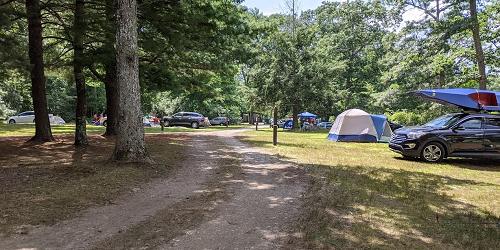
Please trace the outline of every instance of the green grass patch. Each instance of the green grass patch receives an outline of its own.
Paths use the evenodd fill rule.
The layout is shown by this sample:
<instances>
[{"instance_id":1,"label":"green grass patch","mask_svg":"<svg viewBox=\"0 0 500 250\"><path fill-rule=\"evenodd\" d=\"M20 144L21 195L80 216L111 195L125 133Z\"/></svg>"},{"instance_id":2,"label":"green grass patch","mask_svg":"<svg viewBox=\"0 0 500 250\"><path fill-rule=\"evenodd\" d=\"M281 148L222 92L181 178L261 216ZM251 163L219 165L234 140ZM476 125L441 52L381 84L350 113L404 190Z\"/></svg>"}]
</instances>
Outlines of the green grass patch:
<instances>
[{"instance_id":1,"label":"green grass patch","mask_svg":"<svg viewBox=\"0 0 500 250\"><path fill-rule=\"evenodd\" d=\"M35 128L34 124L5 124L3 122L0 126L0 137L28 136L33 136L35 132ZM198 132L215 131L229 129L236 129L240 128L247 127L247 125L232 125L227 127L223 126L212 126L205 128L196 129L184 127L168 127L164 128L164 133L173 132ZM73 134L75 130L75 124L67 124L65 125L52 125L52 132L54 135ZM87 132L89 135L96 134L103 134L105 131L105 127L101 126L87 125ZM161 128L159 127L145 127L145 133L162 133Z\"/></svg>"},{"instance_id":2,"label":"green grass patch","mask_svg":"<svg viewBox=\"0 0 500 250\"><path fill-rule=\"evenodd\" d=\"M243 140L266 149L288 161L296 162L308 168L311 175L311 184L305 196L303 212L296 226L296 235L302 235L291 240L291 244L307 248L469 248L499 249L500 245L500 162L459 159L449 159L438 165L406 160L389 150L387 144L377 143L338 143L327 140L327 131L311 133L280 132L278 136L279 145L275 148L272 144L272 133L270 129L246 132Z\"/></svg>"}]
</instances>

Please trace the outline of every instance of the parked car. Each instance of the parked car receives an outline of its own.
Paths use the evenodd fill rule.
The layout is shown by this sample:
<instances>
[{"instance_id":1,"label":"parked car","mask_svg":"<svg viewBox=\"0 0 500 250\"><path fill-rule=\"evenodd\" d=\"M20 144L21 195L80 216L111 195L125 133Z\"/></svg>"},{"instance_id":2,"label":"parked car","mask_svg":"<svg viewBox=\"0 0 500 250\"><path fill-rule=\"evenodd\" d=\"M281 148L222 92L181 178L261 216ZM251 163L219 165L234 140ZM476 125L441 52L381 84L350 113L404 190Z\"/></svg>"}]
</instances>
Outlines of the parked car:
<instances>
[{"instance_id":1,"label":"parked car","mask_svg":"<svg viewBox=\"0 0 500 250\"><path fill-rule=\"evenodd\" d=\"M458 113L454 114L449 114L438 118L422 126L409 128L402 128L395 131L390 141L389 145L390 149L406 157L417 158L429 162L438 162L447 157L473 157L500 158L500 115L496 115L483 113Z\"/></svg>"},{"instance_id":2,"label":"parked car","mask_svg":"<svg viewBox=\"0 0 500 250\"><path fill-rule=\"evenodd\" d=\"M7 120L9 124L24 123L35 123L35 118L34 111L26 111L10 117Z\"/></svg>"},{"instance_id":3,"label":"parked car","mask_svg":"<svg viewBox=\"0 0 500 250\"><path fill-rule=\"evenodd\" d=\"M318 124L318 128L319 127L323 129L331 129L331 128L333 124L332 122L321 122Z\"/></svg>"},{"instance_id":4,"label":"parked car","mask_svg":"<svg viewBox=\"0 0 500 250\"><path fill-rule=\"evenodd\" d=\"M221 125L228 126L229 124L229 118L225 117L216 117L210 120L210 125Z\"/></svg>"},{"instance_id":5,"label":"parked car","mask_svg":"<svg viewBox=\"0 0 500 250\"><path fill-rule=\"evenodd\" d=\"M99 121L92 123L97 126L103 125L101 126L107 126L107 117L101 117ZM143 125L146 127L152 127L152 123L151 123L149 118L146 116L144 117L143 118Z\"/></svg>"},{"instance_id":6,"label":"parked car","mask_svg":"<svg viewBox=\"0 0 500 250\"><path fill-rule=\"evenodd\" d=\"M13 116L7 118L7 122L10 124L23 123L35 123L35 116L34 111L26 111ZM65 122L62 118L58 116L54 116L53 114L49 114L49 120L50 124L56 125L60 125L65 124Z\"/></svg>"},{"instance_id":7,"label":"parked car","mask_svg":"<svg viewBox=\"0 0 500 250\"><path fill-rule=\"evenodd\" d=\"M189 126L192 128L198 129L201 125L202 126L206 127L210 125L208 118L207 118L202 115L198 113L192 112L179 112L169 117L165 117L163 118L164 126L168 127L171 126Z\"/></svg>"},{"instance_id":8,"label":"parked car","mask_svg":"<svg viewBox=\"0 0 500 250\"><path fill-rule=\"evenodd\" d=\"M287 120L279 119L277 122L278 128L283 128L284 124ZM270 128L273 128L271 127L275 124L274 123L273 119L270 119Z\"/></svg>"}]
</instances>

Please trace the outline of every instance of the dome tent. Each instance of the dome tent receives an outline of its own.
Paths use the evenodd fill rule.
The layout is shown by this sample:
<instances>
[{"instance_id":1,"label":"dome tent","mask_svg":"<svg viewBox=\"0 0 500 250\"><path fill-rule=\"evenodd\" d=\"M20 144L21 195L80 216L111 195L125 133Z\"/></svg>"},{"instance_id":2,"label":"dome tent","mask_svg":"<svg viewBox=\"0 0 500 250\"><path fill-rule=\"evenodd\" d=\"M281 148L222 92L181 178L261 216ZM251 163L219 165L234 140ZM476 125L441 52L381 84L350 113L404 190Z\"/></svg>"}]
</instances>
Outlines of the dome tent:
<instances>
[{"instance_id":1,"label":"dome tent","mask_svg":"<svg viewBox=\"0 0 500 250\"><path fill-rule=\"evenodd\" d=\"M374 142L389 141L392 132L386 117L382 115L371 115L364 111L359 109L350 109L340 114L336 119L329 133L328 139L333 141L356 142Z\"/></svg>"}]
</instances>

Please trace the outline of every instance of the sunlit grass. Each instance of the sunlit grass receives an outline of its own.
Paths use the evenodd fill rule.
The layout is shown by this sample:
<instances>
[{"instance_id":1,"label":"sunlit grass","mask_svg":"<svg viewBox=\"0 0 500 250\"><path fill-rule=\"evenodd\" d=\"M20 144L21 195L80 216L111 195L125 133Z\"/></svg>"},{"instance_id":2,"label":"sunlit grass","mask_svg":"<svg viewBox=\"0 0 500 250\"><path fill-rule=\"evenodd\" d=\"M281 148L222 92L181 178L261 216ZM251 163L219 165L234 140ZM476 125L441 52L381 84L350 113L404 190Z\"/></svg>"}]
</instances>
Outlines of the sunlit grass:
<instances>
[{"instance_id":1,"label":"sunlit grass","mask_svg":"<svg viewBox=\"0 0 500 250\"><path fill-rule=\"evenodd\" d=\"M34 124L8 124L0 123L0 137L21 136L33 136L35 132L35 128ZM182 127L168 127L164 128L164 133L173 132L193 132L214 131L226 129L235 129L244 127L247 125L232 125L228 127L220 126L211 126L207 128L203 128L197 129ZM65 125L52 125L52 132L54 135L73 134L75 130L75 124L67 124ZM103 134L105 131L105 127L101 126L87 125L87 134ZM162 133L161 128L159 127L145 127L145 133Z\"/></svg>"},{"instance_id":2,"label":"sunlit grass","mask_svg":"<svg viewBox=\"0 0 500 250\"><path fill-rule=\"evenodd\" d=\"M446 248L498 248L500 244L499 222L500 210L500 162L459 159L450 159L438 164L429 164L421 162L404 160L398 155L389 150L387 144L379 143L338 143L327 140L327 131L315 133L304 133L280 132L278 136L279 145L275 148L272 144L272 134L270 128L246 132L244 140L258 146L263 147L287 160L296 162L308 167L311 174L312 184L305 198L306 206L298 227L305 236L307 247L326 247L343 248L347 247Z\"/></svg>"}]
</instances>

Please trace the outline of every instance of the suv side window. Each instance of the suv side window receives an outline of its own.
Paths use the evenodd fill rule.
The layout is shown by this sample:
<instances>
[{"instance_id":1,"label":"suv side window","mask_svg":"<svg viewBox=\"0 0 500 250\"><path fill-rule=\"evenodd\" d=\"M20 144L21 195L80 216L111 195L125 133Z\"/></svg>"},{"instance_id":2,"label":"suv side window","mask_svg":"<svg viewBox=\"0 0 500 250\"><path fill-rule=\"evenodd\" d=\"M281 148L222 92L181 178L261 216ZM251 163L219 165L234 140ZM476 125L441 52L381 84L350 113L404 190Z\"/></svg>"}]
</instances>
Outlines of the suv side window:
<instances>
[{"instance_id":1,"label":"suv side window","mask_svg":"<svg viewBox=\"0 0 500 250\"><path fill-rule=\"evenodd\" d=\"M473 118L463 122L459 125L456 127L459 129L468 130L477 129L481 129L482 127L482 123L483 119L481 118Z\"/></svg>"},{"instance_id":2,"label":"suv side window","mask_svg":"<svg viewBox=\"0 0 500 250\"><path fill-rule=\"evenodd\" d=\"M485 129L491 129L500 130L500 118L488 118L486 122Z\"/></svg>"}]
</instances>

